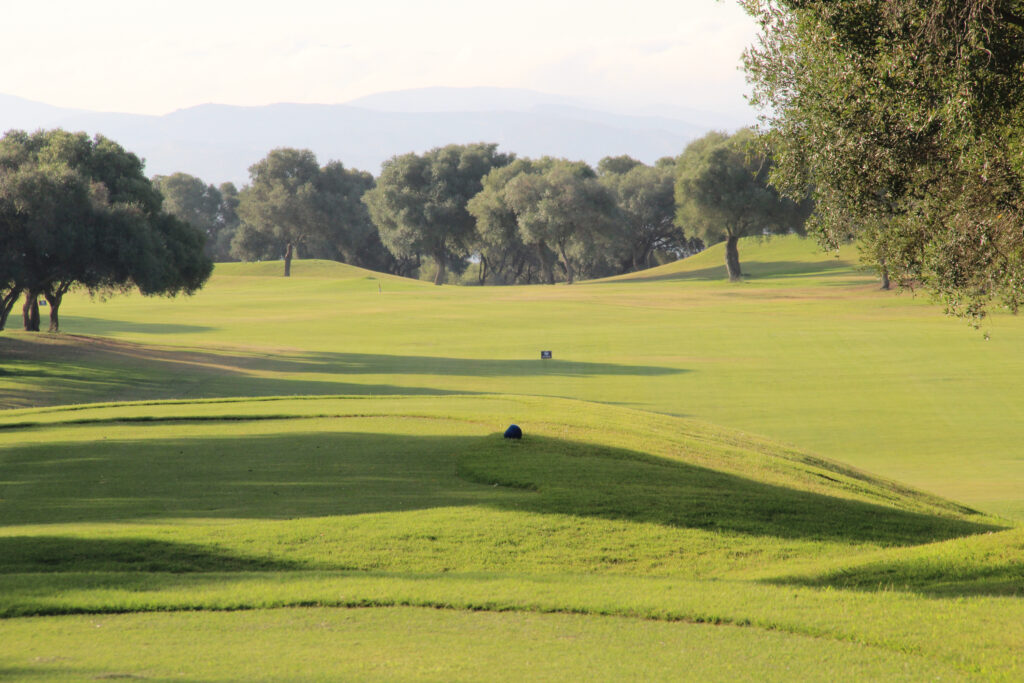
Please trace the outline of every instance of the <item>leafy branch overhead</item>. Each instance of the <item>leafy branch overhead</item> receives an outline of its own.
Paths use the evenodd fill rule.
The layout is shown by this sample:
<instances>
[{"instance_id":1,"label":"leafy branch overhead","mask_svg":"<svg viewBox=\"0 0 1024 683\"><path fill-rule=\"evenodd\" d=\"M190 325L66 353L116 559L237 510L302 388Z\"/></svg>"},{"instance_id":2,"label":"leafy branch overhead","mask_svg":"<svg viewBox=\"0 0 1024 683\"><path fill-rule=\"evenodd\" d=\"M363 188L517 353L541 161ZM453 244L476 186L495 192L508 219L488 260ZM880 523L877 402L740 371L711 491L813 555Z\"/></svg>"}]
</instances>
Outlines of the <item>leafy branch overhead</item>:
<instances>
[{"instance_id":1,"label":"leafy branch overhead","mask_svg":"<svg viewBox=\"0 0 1024 683\"><path fill-rule=\"evenodd\" d=\"M792 195L813 186L818 208L812 227L824 242L834 244L850 237L859 238L876 267L908 286L922 285L944 298L951 312L980 318L989 302L997 301L1016 311L1024 300L1024 56L1024 4L1019 0L741 0L741 4L761 23L759 41L744 56L755 104L762 106L776 158L771 181Z\"/></svg>"}]
</instances>

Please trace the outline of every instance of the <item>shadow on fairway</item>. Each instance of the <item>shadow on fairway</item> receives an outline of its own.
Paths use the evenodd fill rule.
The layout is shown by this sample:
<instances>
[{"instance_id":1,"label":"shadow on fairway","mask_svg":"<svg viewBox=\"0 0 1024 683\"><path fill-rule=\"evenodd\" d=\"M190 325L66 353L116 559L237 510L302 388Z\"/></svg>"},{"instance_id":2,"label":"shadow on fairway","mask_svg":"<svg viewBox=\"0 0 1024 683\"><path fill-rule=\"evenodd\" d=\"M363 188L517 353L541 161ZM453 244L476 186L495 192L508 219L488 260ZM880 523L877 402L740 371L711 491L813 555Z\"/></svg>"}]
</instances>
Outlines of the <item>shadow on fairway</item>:
<instances>
[{"instance_id":1,"label":"shadow on fairway","mask_svg":"<svg viewBox=\"0 0 1024 683\"><path fill-rule=\"evenodd\" d=\"M313 352L292 356L278 355L256 359L242 358L239 363L243 367L266 371L305 373L333 373L349 375L369 374L430 375L484 377L514 377L545 376L568 377L603 376L651 376L681 374L687 370L666 367L584 362L561 359L541 360L538 355L527 359L480 359L445 357Z\"/></svg>"},{"instance_id":2,"label":"shadow on fairway","mask_svg":"<svg viewBox=\"0 0 1024 683\"><path fill-rule=\"evenodd\" d=\"M212 331L218 328L212 326L175 323L155 323L108 319L71 315L73 316L62 316L62 328L73 328L75 332L80 334L108 336L112 334L125 333L150 334L157 335L199 333Z\"/></svg>"},{"instance_id":3,"label":"shadow on fairway","mask_svg":"<svg viewBox=\"0 0 1024 683\"><path fill-rule=\"evenodd\" d=\"M877 562L862 566L849 567L815 576L784 577L768 581L772 584L876 592L900 591L938 598L966 596L1024 596L1024 564L1013 560L990 561L985 556L966 554L956 562L935 558L900 558L885 562Z\"/></svg>"},{"instance_id":4,"label":"shadow on fairway","mask_svg":"<svg viewBox=\"0 0 1024 683\"><path fill-rule=\"evenodd\" d=\"M0 486L0 518L5 525L195 517L284 519L478 505L510 510L620 520L751 535L890 545L913 545L988 531L997 527L761 482L740 476L631 451L532 435L518 443L495 436L432 436L347 432L296 433L245 437L246 421L234 421L223 437L45 444L0 451L5 480ZM906 507L923 508L928 503L879 482L861 479L854 488Z\"/></svg>"},{"instance_id":5,"label":"shadow on fairway","mask_svg":"<svg viewBox=\"0 0 1024 683\"><path fill-rule=\"evenodd\" d=\"M133 571L178 573L197 572L232 572L297 569L300 565L278 559L245 557L194 544L143 539L97 539L51 536L0 537L0 574L35 572L116 572Z\"/></svg>"},{"instance_id":6,"label":"shadow on fairway","mask_svg":"<svg viewBox=\"0 0 1024 683\"><path fill-rule=\"evenodd\" d=\"M539 512L598 517L751 535L889 545L912 545L980 533L1003 528L774 485L711 469L629 451L532 436L528 447L510 443L503 451L466 455L460 461L460 473L472 480L535 491L538 495L524 503L514 502L516 509L528 508ZM880 498L898 498L884 481L872 482ZM508 506L508 501L493 501L496 506Z\"/></svg>"},{"instance_id":7,"label":"shadow on fairway","mask_svg":"<svg viewBox=\"0 0 1024 683\"><path fill-rule=\"evenodd\" d=\"M744 261L741 253L741 268L745 279L785 279L804 276L835 277L847 277L857 274L848 264L827 258L817 261ZM725 265L721 265L688 271L645 275L641 272L629 277L627 281L638 281L645 282L683 280L708 280L719 281L729 279Z\"/></svg>"},{"instance_id":8,"label":"shadow on fairway","mask_svg":"<svg viewBox=\"0 0 1024 683\"><path fill-rule=\"evenodd\" d=\"M240 351L219 353L198 349L150 346L111 339L69 335L42 335L31 340L0 336L0 358L4 359L0 374L0 408L88 402L190 397L261 396L305 394L398 395L441 395L474 393L429 387L343 381L347 377L374 375L410 378L425 377L544 377L657 376L688 372L677 368L581 362L557 358L543 361L539 357L518 359L483 359L343 353L271 354ZM5 378L14 382L34 380L31 386L3 386Z\"/></svg>"}]
</instances>

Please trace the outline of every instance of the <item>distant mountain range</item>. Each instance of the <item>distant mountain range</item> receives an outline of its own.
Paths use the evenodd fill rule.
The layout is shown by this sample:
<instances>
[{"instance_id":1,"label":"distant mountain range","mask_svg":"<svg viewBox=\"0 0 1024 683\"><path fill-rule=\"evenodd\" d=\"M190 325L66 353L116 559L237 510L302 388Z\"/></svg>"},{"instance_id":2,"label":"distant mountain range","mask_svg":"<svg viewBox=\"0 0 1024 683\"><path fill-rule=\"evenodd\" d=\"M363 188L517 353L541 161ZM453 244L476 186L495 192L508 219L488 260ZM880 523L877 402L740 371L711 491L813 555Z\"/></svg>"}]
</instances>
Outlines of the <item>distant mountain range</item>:
<instances>
[{"instance_id":1,"label":"distant mountain range","mask_svg":"<svg viewBox=\"0 0 1024 683\"><path fill-rule=\"evenodd\" d=\"M192 107L161 116L95 112L58 107L0 94L0 130L54 128L104 134L145 159L148 175L187 172L215 185L230 180L240 187L248 181L248 168L275 147L287 146L312 149L322 164L332 159L377 174L383 161L399 153L420 152L449 143L496 142L501 150L531 157L550 155L595 163L605 156L627 154L649 163L661 157L679 154L688 142L712 129L733 129L753 122L715 113L666 107L649 107L627 113L580 100L526 90L495 88L430 88L376 94L338 105L287 104L247 107L210 104Z\"/></svg>"}]
</instances>

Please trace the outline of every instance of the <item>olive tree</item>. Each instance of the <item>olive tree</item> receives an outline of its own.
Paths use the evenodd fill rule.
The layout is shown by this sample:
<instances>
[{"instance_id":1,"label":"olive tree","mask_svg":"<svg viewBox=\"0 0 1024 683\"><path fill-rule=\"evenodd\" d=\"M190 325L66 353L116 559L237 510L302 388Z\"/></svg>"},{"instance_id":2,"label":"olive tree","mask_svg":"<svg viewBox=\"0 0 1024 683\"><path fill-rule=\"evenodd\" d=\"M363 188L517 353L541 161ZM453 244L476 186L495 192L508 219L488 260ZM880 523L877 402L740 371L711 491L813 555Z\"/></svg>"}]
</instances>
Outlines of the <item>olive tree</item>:
<instances>
[{"instance_id":1,"label":"olive tree","mask_svg":"<svg viewBox=\"0 0 1024 683\"><path fill-rule=\"evenodd\" d=\"M444 284L450 265L465 261L476 238L476 223L466 205L482 188L482 179L494 168L504 166L511 162L512 157L498 152L495 144L476 143L467 145L451 145L433 149L421 155L410 153L393 157L385 162L375 187L364 195L364 201L385 245L398 259L422 254L432 259L436 266L435 284Z\"/></svg>"},{"instance_id":2,"label":"olive tree","mask_svg":"<svg viewBox=\"0 0 1024 683\"><path fill-rule=\"evenodd\" d=\"M741 4L761 23L761 34L745 55L745 68L754 88L754 103L763 107L775 158L773 182L793 197L812 186L817 206L812 228L825 243L834 244L853 236L884 274L891 272L902 282L922 285L944 297L951 311L975 317L983 315L986 303L996 299L1016 311L1024 297L1024 77L1024 5L1018 0L741 0Z\"/></svg>"},{"instance_id":3,"label":"olive tree","mask_svg":"<svg viewBox=\"0 0 1024 683\"><path fill-rule=\"evenodd\" d=\"M212 271L212 263L203 253L204 236L198 231L161 210L161 197L143 173L142 160L107 138L55 130L32 133L11 131L0 140L0 218L7 234L0 245L6 252L0 262L13 262L12 274L26 296L23 316L26 329L39 330L37 298L43 295L49 304L51 331L59 331L59 309L66 292L78 285L95 292L136 287L145 294L190 293L201 287ZM4 306L9 306L9 295L5 295Z\"/></svg>"},{"instance_id":4,"label":"olive tree","mask_svg":"<svg viewBox=\"0 0 1024 683\"><path fill-rule=\"evenodd\" d=\"M713 132L689 144L677 162L676 199L679 223L694 231L707 245L723 241L726 245L726 266L730 281L739 281L742 276L738 247L739 239L746 236L803 231L806 214L804 206L779 195L768 182L771 161L751 129L742 129L733 135Z\"/></svg>"}]
</instances>

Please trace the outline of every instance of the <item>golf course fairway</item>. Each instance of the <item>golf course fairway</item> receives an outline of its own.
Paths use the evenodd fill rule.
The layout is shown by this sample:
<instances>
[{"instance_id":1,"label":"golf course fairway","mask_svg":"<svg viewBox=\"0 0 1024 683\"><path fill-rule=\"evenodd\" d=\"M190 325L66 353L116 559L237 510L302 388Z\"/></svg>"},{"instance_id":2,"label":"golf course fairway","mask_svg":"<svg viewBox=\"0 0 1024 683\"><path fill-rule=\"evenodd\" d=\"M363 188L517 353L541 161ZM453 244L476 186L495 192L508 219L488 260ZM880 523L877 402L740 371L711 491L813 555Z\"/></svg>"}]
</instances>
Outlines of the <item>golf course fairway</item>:
<instances>
[{"instance_id":1,"label":"golf course fairway","mask_svg":"<svg viewBox=\"0 0 1024 683\"><path fill-rule=\"evenodd\" d=\"M294 261L291 278L280 277L280 263L220 264L205 289L186 299L68 296L62 308L61 335L0 332L0 680L151 680L1020 680L1024 668L1024 322L997 311L975 330L920 295L881 291L852 252L822 253L812 241L786 237L741 242L744 282L726 281L721 246L652 270L573 286L441 287L325 261ZM513 422L524 430L520 441L501 438Z\"/></svg>"}]
</instances>

